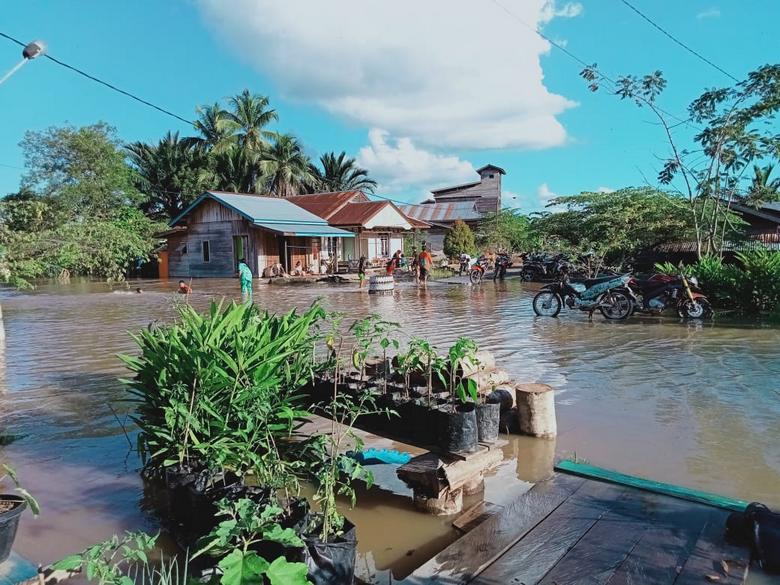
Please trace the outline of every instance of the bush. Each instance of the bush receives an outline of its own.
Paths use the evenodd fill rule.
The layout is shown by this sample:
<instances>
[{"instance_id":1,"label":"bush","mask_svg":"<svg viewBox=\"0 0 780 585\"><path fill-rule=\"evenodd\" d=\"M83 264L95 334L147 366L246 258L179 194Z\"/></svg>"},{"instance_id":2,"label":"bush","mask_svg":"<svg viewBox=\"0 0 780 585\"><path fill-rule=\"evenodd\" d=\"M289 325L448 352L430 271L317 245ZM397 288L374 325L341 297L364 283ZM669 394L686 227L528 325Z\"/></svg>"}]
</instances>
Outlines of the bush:
<instances>
[{"instance_id":1,"label":"bush","mask_svg":"<svg viewBox=\"0 0 780 585\"><path fill-rule=\"evenodd\" d=\"M462 221L460 219L454 223L452 228L446 234L444 240L444 254L450 258L454 258L458 257L463 253L473 254L476 250L475 237L470 227Z\"/></svg>"},{"instance_id":2,"label":"bush","mask_svg":"<svg viewBox=\"0 0 780 585\"><path fill-rule=\"evenodd\" d=\"M684 273L689 276L696 276L702 288L716 307L735 309L746 313L770 312L775 315L780 311L780 253L767 250L757 250L743 253L737 253L736 257L741 266L724 263L720 257L706 256L694 264L678 267L669 263L657 264L656 269L661 272L672 274Z\"/></svg>"}]
</instances>

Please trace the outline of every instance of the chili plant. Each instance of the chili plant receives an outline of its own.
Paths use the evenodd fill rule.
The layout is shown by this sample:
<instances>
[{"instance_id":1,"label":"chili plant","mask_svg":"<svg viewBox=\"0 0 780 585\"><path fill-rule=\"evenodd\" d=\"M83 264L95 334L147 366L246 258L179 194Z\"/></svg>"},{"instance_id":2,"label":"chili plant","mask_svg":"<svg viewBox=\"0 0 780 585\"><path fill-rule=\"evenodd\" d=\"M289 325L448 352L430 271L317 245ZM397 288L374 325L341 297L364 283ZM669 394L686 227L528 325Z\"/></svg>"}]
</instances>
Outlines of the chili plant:
<instances>
[{"instance_id":1,"label":"chili plant","mask_svg":"<svg viewBox=\"0 0 780 585\"><path fill-rule=\"evenodd\" d=\"M355 321L348 331L354 335L355 339L352 351L353 366L358 370L361 380L365 379L365 368L367 360L375 349L381 348L383 355L384 392L387 391L388 368L387 363L387 350L392 346L397 350L400 346L399 341L392 335L400 328L398 323L383 320L380 315L374 314Z\"/></svg>"},{"instance_id":2,"label":"chili plant","mask_svg":"<svg viewBox=\"0 0 780 585\"><path fill-rule=\"evenodd\" d=\"M448 389L455 405L455 398L463 404L471 402L476 403L478 398L478 389L476 381L470 378L463 378L462 373L462 369L468 361L473 364L478 364L478 360L476 354L479 348L471 338L461 337L449 348L448 353L447 366L449 377L449 382Z\"/></svg>"}]
</instances>

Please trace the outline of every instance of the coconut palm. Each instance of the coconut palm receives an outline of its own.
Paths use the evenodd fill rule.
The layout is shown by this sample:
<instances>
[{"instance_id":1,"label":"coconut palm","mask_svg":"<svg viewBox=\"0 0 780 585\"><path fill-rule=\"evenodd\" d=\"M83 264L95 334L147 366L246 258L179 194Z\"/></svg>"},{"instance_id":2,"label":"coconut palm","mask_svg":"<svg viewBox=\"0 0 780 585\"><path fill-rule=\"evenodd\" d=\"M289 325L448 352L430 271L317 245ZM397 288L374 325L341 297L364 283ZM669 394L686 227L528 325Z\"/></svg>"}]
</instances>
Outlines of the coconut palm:
<instances>
[{"instance_id":1,"label":"coconut palm","mask_svg":"<svg viewBox=\"0 0 780 585\"><path fill-rule=\"evenodd\" d=\"M759 206L764 203L777 201L780 200L780 178L769 179L776 165L768 164L762 167L754 164L754 175L746 198L749 203Z\"/></svg>"},{"instance_id":2,"label":"coconut palm","mask_svg":"<svg viewBox=\"0 0 780 585\"><path fill-rule=\"evenodd\" d=\"M263 153L259 165L266 189L272 194L279 197L286 197L305 192L307 186L314 181L309 158L303 151L301 144L292 134L276 134L271 145Z\"/></svg>"},{"instance_id":3,"label":"coconut palm","mask_svg":"<svg viewBox=\"0 0 780 585\"><path fill-rule=\"evenodd\" d=\"M198 131L199 136L184 138L185 143L205 150L216 152L221 152L229 148L234 141L234 128L227 113L218 102L211 105L197 107L197 119L194 123L194 127Z\"/></svg>"},{"instance_id":4,"label":"coconut palm","mask_svg":"<svg viewBox=\"0 0 780 585\"><path fill-rule=\"evenodd\" d=\"M235 138L241 147L258 153L267 146L267 142L274 134L265 128L272 122L278 120L277 112L269 107L270 102L268 97L249 93L249 90L244 90L241 94L229 98L230 110L224 114L226 119L232 124Z\"/></svg>"},{"instance_id":5,"label":"coconut palm","mask_svg":"<svg viewBox=\"0 0 780 585\"><path fill-rule=\"evenodd\" d=\"M156 144L137 142L130 144L126 148L131 166L135 169L136 188L147 196L141 206L142 210L150 216L160 218L171 218L177 215L207 187L210 177L208 156L205 152L195 147L185 139L180 139L178 132L169 132Z\"/></svg>"},{"instance_id":6,"label":"coconut palm","mask_svg":"<svg viewBox=\"0 0 780 585\"><path fill-rule=\"evenodd\" d=\"M368 171L357 166L355 158L348 158L343 150L338 156L333 152L324 153L320 158L322 170L315 167L316 177L319 188L328 191L339 191L360 190L373 193L377 185L376 181L368 177Z\"/></svg>"}]
</instances>

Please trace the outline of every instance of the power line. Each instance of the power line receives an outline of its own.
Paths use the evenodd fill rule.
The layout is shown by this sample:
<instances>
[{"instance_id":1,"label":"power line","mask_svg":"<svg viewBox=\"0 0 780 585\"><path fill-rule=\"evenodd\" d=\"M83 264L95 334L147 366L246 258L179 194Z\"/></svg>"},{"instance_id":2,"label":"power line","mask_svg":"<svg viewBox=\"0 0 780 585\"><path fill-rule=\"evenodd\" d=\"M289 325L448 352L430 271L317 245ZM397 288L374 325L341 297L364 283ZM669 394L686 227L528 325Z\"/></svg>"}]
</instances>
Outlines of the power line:
<instances>
[{"instance_id":1,"label":"power line","mask_svg":"<svg viewBox=\"0 0 780 585\"><path fill-rule=\"evenodd\" d=\"M619 0L629 8L668 38L678 45L698 58L702 61L737 83L741 81L713 62L711 61L663 28L633 5L626 0Z\"/></svg>"},{"instance_id":2,"label":"power line","mask_svg":"<svg viewBox=\"0 0 780 585\"><path fill-rule=\"evenodd\" d=\"M153 103L146 100L130 92L124 90L108 82L89 74L77 67L71 65L53 57L47 53L43 53L43 57L86 78L91 80L143 104L189 125L194 125L193 121L189 120ZM1 36L23 47L27 46L23 42L5 33L0 32Z\"/></svg>"},{"instance_id":3,"label":"power line","mask_svg":"<svg viewBox=\"0 0 780 585\"><path fill-rule=\"evenodd\" d=\"M617 82L592 64L579 57L571 51L542 32L536 27L530 25L510 10L498 0L491 0L495 5L501 9L511 17L516 20L526 28L530 30L578 63L594 72L601 79L606 81L614 87L618 86ZM692 118L682 118L671 113L656 105L653 105L657 110L679 122L676 126L689 123Z\"/></svg>"}]
</instances>

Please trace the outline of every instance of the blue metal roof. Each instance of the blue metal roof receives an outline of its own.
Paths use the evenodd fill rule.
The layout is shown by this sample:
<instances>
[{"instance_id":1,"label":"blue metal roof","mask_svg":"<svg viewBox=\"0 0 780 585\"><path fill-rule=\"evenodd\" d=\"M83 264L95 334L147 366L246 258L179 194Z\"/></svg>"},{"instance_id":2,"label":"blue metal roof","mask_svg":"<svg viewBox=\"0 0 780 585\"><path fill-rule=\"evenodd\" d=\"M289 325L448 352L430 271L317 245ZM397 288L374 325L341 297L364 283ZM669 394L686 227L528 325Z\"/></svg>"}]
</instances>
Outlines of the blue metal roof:
<instances>
[{"instance_id":1,"label":"blue metal roof","mask_svg":"<svg viewBox=\"0 0 780 585\"><path fill-rule=\"evenodd\" d=\"M197 199L184 211L170 222L170 226L176 225L203 201L207 199L213 199L260 227L291 235L320 235L334 237L355 237L352 232L330 227L326 221L289 201L283 198L254 195L209 191L204 193Z\"/></svg>"}]
</instances>

